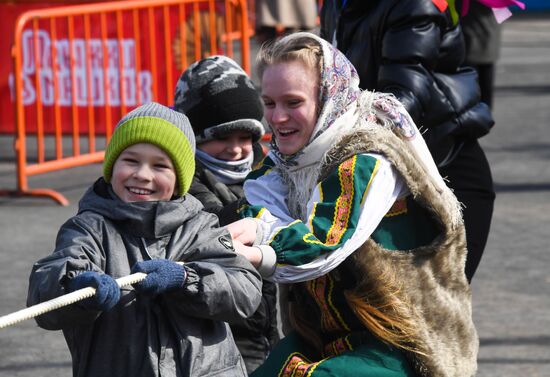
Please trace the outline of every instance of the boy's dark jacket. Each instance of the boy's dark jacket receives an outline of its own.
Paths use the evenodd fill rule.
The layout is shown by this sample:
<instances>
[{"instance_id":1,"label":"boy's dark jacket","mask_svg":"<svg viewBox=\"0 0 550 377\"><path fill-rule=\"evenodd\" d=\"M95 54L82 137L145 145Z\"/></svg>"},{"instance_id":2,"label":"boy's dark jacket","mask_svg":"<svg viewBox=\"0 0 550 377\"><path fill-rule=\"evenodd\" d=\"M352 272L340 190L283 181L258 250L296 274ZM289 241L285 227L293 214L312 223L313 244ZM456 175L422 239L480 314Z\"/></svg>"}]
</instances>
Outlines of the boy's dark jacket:
<instances>
[{"instance_id":1,"label":"boy's dark jacket","mask_svg":"<svg viewBox=\"0 0 550 377\"><path fill-rule=\"evenodd\" d=\"M279 340L276 317L276 301L277 289L275 284L264 279L262 289L262 300L256 312L250 318L231 321L230 325L236 342L245 360L249 373L262 363L274 344ZM241 218L237 214L238 199L245 197L241 183L227 185L221 182L197 160L195 173L189 193L201 201L207 211L218 215L221 227ZM254 144L254 166L264 157L259 144Z\"/></svg>"},{"instance_id":2,"label":"boy's dark jacket","mask_svg":"<svg viewBox=\"0 0 550 377\"><path fill-rule=\"evenodd\" d=\"M459 25L453 25L448 11L441 12L431 0L380 0L374 1L348 0L344 9L340 9L341 0L325 0L321 15L321 36L332 43L335 30L338 49L344 53L357 70L361 80L360 88L393 93L403 104L421 130L428 129L424 136L437 163L457 138L476 138L487 134L494 123L488 106L480 101L480 92L475 69L462 67L465 55L464 39Z\"/></svg>"},{"instance_id":3,"label":"boy's dark jacket","mask_svg":"<svg viewBox=\"0 0 550 377\"><path fill-rule=\"evenodd\" d=\"M91 270L108 274L115 278L130 274L130 269L136 262L153 258L163 258L185 262L188 278L181 291L167 293L151 298L139 295L130 287L122 288L120 301L112 310L105 312L86 311L76 304L37 317L37 322L42 328L54 330L62 329L72 355L74 376L229 376L246 376L244 365L225 321L247 317L255 311L260 299L260 282L258 274L248 261L233 251L229 233L218 226L216 217L203 211L200 203L190 195L171 201L127 203L111 198L107 184L100 178L80 201L78 214L67 221L58 232L55 253L35 263L31 274L27 305L33 305L64 294L64 282L82 271Z\"/></svg>"}]
</instances>

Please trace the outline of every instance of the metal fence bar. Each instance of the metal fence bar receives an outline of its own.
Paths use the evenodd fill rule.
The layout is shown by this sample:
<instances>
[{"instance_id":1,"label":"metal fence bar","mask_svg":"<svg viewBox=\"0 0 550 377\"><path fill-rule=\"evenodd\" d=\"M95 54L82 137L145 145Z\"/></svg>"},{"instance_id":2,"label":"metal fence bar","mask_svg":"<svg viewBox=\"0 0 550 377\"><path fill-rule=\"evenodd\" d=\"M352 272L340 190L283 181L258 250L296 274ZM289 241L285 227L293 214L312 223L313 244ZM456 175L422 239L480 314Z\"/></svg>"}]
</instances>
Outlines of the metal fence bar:
<instances>
[{"instance_id":1,"label":"metal fence bar","mask_svg":"<svg viewBox=\"0 0 550 377\"><path fill-rule=\"evenodd\" d=\"M250 73L248 14L246 0L129 0L67 6L29 11L22 14L16 23L13 49L16 127L14 148L16 155L17 190L0 190L0 195L31 196L47 196L64 205L69 203L64 196L52 189L29 189L27 177L103 161L104 145L97 145L98 136L108 142L116 119L120 119L128 110L145 102L155 101L171 105L175 85L180 72L192 62L206 56L221 53L233 57L233 42L240 45L240 63ZM30 136L36 136L36 157L29 157L27 146ZM64 138L70 138L72 152L63 149ZM25 72L23 65L28 63L31 58L30 72ZM87 147L80 144L84 136L88 139ZM29 82L33 87L34 92L29 92Z\"/></svg>"}]
</instances>

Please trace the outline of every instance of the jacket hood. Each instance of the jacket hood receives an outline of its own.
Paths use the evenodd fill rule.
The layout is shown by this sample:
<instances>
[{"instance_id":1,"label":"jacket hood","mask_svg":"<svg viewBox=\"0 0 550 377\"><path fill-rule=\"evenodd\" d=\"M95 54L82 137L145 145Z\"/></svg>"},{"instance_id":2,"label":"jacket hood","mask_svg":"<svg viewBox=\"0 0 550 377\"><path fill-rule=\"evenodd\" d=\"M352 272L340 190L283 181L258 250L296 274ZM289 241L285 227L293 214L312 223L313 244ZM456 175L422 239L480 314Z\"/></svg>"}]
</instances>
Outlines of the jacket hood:
<instances>
[{"instance_id":1,"label":"jacket hood","mask_svg":"<svg viewBox=\"0 0 550 377\"><path fill-rule=\"evenodd\" d=\"M156 238L168 236L189 219L201 211L203 207L199 201L190 195L168 201L152 201L127 203L120 200L112 190L111 186L105 182L103 178L99 178L87 191L80 201L78 213L89 211L97 213L112 221L130 234L147 238Z\"/></svg>"}]
</instances>

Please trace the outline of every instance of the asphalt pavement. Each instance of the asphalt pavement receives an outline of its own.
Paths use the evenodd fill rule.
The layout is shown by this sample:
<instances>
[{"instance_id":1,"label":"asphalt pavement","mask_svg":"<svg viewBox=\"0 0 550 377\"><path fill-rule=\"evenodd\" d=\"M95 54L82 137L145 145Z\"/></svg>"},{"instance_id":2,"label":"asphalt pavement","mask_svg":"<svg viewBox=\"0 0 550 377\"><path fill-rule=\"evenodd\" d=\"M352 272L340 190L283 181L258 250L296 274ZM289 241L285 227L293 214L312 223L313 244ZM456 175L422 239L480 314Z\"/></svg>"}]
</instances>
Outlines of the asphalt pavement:
<instances>
[{"instance_id":1,"label":"asphalt pavement","mask_svg":"<svg viewBox=\"0 0 550 377\"><path fill-rule=\"evenodd\" d=\"M550 14L536 16L517 15L505 22L500 59L497 68L494 114L497 123L490 134L481 140L492 166L497 196L493 221L488 246L472 284L474 320L480 337L479 377L550 377L550 223ZM51 253L59 226L75 212L78 200L85 190L101 173L101 166L97 164L38 176L30 178L30 186L56 188L72 202L68 207L62 207L45 198L18 198L0 197L0 316L25 308L29 271L35 261ZM70 356L61 332L41 330L32 319L0 330L0 377L71 376ZM15 188L15 168L11 137L0 135L0 189Z\"/></svg>"}]
</instances>

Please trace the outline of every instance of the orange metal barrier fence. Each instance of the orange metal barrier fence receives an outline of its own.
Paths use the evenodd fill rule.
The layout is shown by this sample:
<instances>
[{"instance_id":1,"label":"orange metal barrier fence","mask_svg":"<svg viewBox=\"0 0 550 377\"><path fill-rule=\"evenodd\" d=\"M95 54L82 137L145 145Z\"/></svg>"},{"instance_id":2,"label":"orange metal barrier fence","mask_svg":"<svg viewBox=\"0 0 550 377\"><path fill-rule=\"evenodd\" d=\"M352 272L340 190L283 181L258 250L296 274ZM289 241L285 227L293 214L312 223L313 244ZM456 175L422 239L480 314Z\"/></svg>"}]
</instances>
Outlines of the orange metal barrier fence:
<instances>
[{"instance_id":1,"label":"orange metal barrier fence","mask_svg":"<svg viewBox=\"0 0 550 377\"><path fill-rule=\"evenodd\" d=\"M130 110L143 103L155 101L168 105L172 105L174 88L181 72L194 61L209 55L226 54L238 62L250 73L250 57L248 13L245 0L136 0L78 5L30 11L21 15L17 21L13 48L16 125L15 147L17 171L17 190L0 190L0 195L47 196L66 206L69 201L61 194L51 189L30 189L27 178L34 175L103 161L105 146L117 121ZM36 139L36 158L30 159L27 152L31 139Z\"/></svg>"}]
</instances>

